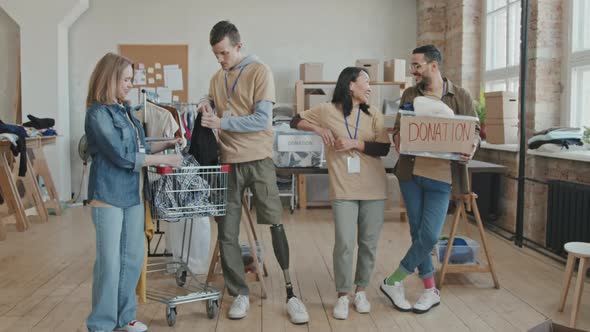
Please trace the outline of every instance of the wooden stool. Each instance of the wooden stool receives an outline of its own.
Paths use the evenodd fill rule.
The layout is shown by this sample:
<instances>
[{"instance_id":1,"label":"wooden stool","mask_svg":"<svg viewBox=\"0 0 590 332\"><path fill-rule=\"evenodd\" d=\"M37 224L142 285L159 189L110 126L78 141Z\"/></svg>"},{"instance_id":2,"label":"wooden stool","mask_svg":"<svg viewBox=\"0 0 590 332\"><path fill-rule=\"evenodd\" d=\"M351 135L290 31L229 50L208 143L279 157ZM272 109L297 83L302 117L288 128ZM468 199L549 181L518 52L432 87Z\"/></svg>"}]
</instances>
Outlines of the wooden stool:
<instances>
[{"instance_id":1,"label":"wooden stool","mask_svg":"<svg viewBox=\"0 0 590 332\"><path fill-rule=\"evenodd\" d=\"M452 226L441 270L439 282L439 290L443 286L445 277L447 273L470 273L474 272L483 273L487 272L491 273L495 288L499 289L499 283L494 269L491 255L488 249L487 241L485 233L476 200L478 196L474 193L459 195L453 195L453 199L456 203L456 210L454 214ZM467 211L473 210L477 226L480 233L482 244L487 260L487 265L480 265L479 263L472 265L454 265L449 263L451 252L459 223L460 218L467 224Z\"/></svg>"},{"instance_id":2,"label":"wooden stool","mask_svg":"<svg viewBox=\"0 0 590 332\"><path fill-rule=\"evenodd\" d=\"M250 252L253 258L253 262L256 273L254 274L246 274L246 280L251 281L253 279L260 282L262 292L261 297L266 300L267 296L267 291L264 279L268 274L265 263L260 266L257 251L256 242L258 241L253 221L244 195L242 202L242 210L245 215L247 220L242 219L242 221L246 223L246 232L250 248ZM220 259L219 241L217 239L207 277L207 283L212 282L215 278L215 272Z\"/></svg>"},{"instance_id":3,"label":"wooden stool","mask_svg":"<svg viewBox=\"0 0 590 332\"><path fill-rule=\"evenodd\" d=\"M565 272L565 277L558 311L563 312L575 264L576 258L580 259L574 295L573 306L570 319L570 327L575 328L577 316L579 310L586 272L590 267L590 243L576 242L569 242L564 245L565 250L568 252L568 257Z\"/></svg>"}]
</instances>

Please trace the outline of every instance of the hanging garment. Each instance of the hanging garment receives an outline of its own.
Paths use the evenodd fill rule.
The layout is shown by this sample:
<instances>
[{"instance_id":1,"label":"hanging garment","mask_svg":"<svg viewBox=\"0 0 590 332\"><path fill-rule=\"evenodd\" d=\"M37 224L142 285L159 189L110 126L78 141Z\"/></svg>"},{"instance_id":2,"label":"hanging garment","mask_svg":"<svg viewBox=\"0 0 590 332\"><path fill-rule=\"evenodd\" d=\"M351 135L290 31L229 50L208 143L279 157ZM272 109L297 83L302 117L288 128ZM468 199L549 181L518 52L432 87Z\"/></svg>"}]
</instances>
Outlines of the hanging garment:
<instances>
[{"instance_id":1,"label":"hanging garment","mask_svg":"<svg viewBox=\"0 0 590 332\"><path fill-rule=\"evenodd\" d=\"M207 166L219 165L217 141L212 129L203 127L201 125L201 114L198 114L197 118L196 118L192 135L189 152L197 161L200 165Z\"/></svg>"},{"instance_id":2,"label":"hanging garment","mask_svg":"<svg viewBox=\"0 0 590 332\"><path fill-rule=\"evenodd\" d=\"M26 175L27 167L26 139L27 135L25 130L22 126L6 124L0 120L0 134L4 133L15 134L18 136L17 144L15 148L14 144L10 146L14 156L20 155L20 160L18 176L22 177Z\"/></svg>"},{"instance_id":3,"label":"hanging garment","mask_svg":"<svg viewBox=\"0 0 590 332\"><path fill-rule=\"evenodd\" d=\"M34 116L29 114L27 117L30 121L23 123L24 128L25 127L32 127L36 129L45 129L53 127L55 124L55 120L51 118L38 118Z\"/></svg>"},{"instance_id":4,"label":"hanging garment","mask_svg":"<svg viewBox=\"0 0 590 332\"><path fill-rule=\"evenodd\" d=\"M192 155L187 155L181 164L182 168L172 176L166 175L150 180L150 185L152 189L153 205L156 209L160 218L170 221L178 221L177 218L189 218L197 216L203 216L218 215L220 212L211 212L214 208L210 201L210 184L198 174L197 170L191 167L198 167L199 164Z\"/></svg>"},{"instance_id":5,"label":"hanging garment","mask_svg":"<svg viewBox=\"0 0 590 332\"><path fill-rule=\"evenodd\" d=\"M151 137L155 137L174 138L176 133L179 129L179 125L175 120L172 114L166 109L152 103L148 102L145 107L145 119L144 116L144 112L140 111L137 115L141 122L145 123L146 136Z\"/></svg>"}]
</instances>

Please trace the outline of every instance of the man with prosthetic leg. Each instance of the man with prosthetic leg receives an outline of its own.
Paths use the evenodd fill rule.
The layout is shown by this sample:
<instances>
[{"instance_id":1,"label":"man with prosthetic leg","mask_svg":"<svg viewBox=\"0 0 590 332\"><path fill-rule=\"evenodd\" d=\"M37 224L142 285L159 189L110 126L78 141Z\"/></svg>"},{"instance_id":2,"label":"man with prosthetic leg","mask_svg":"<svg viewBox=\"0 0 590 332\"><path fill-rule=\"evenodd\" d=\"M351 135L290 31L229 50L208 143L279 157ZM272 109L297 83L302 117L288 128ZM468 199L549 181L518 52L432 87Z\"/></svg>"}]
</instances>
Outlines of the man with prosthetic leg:
<instances>
[{"instance_id":1,"label":"man with prosthetic leg","mask_svg":"<svg viewBox=\"0 0 590 332\"><path fill-rule=\"evenodd\" d=\"M213 51L221 67L211 78L208 97L199 104L202 126L217 130L222 163L232 165L228 178L228 195L226 215L218 220L218 236L224 280L229 294L235 297L228 314L230 319L240 319L246 316L249 306L249 290L244 277L244 265L238 240L242 210L242 200L245 189L249 188L253 194L253 203L256 208L258 224L270 224L274 253L284 274L286 285L287 301L286 305L291 321L296 324L308 323L309 316L303 303L294 295L289 273L289 248L283 225L281 225L282 207L276 182L276 174L272 156L273 135L271 123L272 107L275 101L275 88L271 70L255 56L243 56L240 51L242 44L238 30L233 24L227 21L220 21L210 31L210 42Z\"/></svg>"}]
</instances>

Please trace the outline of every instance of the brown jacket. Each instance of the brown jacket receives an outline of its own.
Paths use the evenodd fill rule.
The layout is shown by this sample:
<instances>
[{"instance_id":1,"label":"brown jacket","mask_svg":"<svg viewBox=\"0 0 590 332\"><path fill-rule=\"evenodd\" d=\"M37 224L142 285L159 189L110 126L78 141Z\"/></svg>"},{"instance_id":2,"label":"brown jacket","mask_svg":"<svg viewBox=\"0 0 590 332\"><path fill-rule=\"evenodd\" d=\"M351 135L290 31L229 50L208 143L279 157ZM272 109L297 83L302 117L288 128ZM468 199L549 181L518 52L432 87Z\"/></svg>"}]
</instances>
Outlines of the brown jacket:
<instances>
[{"instance_id":1,"label":"brown jacket","mask_svg":"<svg viewBox=\"0 0 590 332\"><path fill-rule=\"evenodd\" d=\"M474 103L469 93L464 89L455 85L445 77L444 79L447 83L447 93L442 97L442 101L453 110L456 115L477 116ZM451 166L453 193L465 193L469 192L469 181L466 162L452 161ZM400 181L412 180L415 158L413 155L400 155L400 157L394 171ZM424 91L416 87L410 87L403 92L400 103L400 109L403 109L405 104L413 104L413 100L418 96L424 96ZM398 113L394 129L394 135L399 134L400 122L400 114ZM478 121L476 128L475 144L478 145L480 141L479 133L480 129Z\"/></svg>"}]
</instances>

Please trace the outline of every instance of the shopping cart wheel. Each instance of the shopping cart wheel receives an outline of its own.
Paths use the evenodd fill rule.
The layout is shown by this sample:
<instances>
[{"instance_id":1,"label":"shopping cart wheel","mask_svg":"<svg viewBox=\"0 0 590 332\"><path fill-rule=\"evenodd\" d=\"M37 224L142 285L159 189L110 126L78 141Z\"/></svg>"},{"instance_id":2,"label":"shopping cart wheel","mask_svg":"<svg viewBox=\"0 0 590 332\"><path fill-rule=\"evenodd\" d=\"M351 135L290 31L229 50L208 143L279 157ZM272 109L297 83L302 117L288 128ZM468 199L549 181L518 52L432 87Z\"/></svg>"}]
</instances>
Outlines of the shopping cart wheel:
<instances>
[{"instance_id":1,"label":"shopping cart wheel","mask_svg":"<svg viewBox=\"0 0 590 332\"><path fill-rule=\"evenodd\" d=\"M176 321L176 316L177 314L176 307L167 307L166 312L167 324L171 327L175 325Z\"/></svg>"},{"instance_id":2,"label":"shopping cart wheel","mask_svg":"<svg viewBox=\"0 0 590 332\"><path fill-rule=\"evenodd\" d=\"M187 274L187 270L184 266L180 266L176 271L175 277L177 285L180 287L184 286L186 282Z\"/></svg>"},{"instance_id":3,"label":"shopping cart wheel","mask_svg":"<svg viewBox=\"0 0 590 332\"><path fill-rule=\"evenodd\" d=\"M207 315L209 319L213 319L217 316L219 309L219 302L217 299L211 300L211 299L207 301Z\"/></svg>"}]
</instances>

